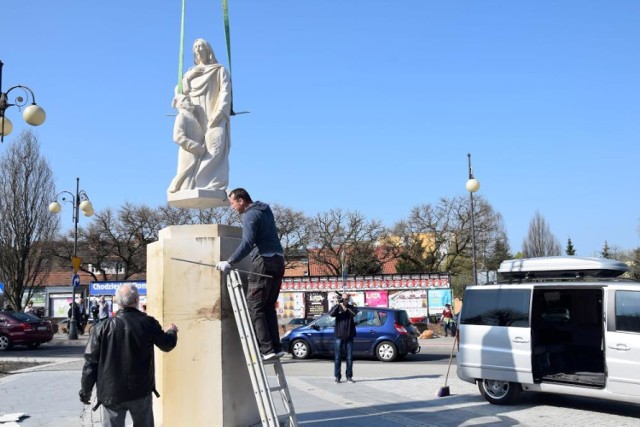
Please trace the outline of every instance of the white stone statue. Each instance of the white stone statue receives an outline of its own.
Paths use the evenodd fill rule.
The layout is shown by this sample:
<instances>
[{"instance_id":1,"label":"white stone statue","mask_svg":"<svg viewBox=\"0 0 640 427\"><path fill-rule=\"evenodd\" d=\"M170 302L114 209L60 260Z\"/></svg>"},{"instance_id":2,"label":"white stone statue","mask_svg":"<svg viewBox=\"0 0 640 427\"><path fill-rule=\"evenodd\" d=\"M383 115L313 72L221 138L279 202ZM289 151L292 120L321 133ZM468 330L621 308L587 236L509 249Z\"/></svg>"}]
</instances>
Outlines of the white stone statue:
<instances>
[{"instance_id":1,"label":"white stone statue","mask_svg":"<svg viewBox=\"0 0 640 427\"><path fill-rule=\"evenodd\" d=\"M189 97L182 94L177 94L174 98L173 105L178 111L174 126L173 140L180 146L178 154L178 164L176 177L172 181L168 190L171 193L184 190L190 190L195 188L195 180L199 165L202 157L205 152L205 144L204 146L205 135L201 127L194 114L194 107Z\"/></svg>"},{"instance_id":2,"label":"white stone statue","mask_svg":"<svg viewBox=\"0 0 640 427\"><path fill-rule=\"evenodd\" d=\"M199 155L199 146L201 141L197 139L197 132L190 122L189 106L185 107L185 99L173 100L179 111L174 128L174 141L180 145L178 164L178 172L168 190L169 203L175 206L205 208L225 205L229 174L231 87L229 74L223 66L217 62L213 51L208 42L202 39L196 39L193 46L194 64L184 75L182 82L184 96L194 106L192 115L200 126L200 132L204 133L203 144L204 152ZM209 198L213 200L192 200Z\"/></svg>"}]
</instances>

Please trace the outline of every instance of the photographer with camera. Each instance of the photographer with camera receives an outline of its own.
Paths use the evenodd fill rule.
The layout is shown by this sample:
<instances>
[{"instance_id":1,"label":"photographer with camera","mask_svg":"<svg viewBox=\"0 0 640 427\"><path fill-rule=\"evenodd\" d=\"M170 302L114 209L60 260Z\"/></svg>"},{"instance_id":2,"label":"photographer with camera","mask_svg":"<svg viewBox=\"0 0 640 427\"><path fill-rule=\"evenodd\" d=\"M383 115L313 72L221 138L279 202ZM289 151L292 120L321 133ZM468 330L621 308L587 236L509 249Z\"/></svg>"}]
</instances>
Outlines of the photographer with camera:
<instances>
[{"instance_id":1,"label":"photographer with camera","mask_svg":"<svg viewBox=\"0 0 640 427\"><path fill-rule=\"evenodd\" d=\"M352 377L353 373L353 358L352 354L353 348L353 340L356 334L354 318L358 314L358 309L352 302L349 293L339 294L338 304L332 307L329 313L330 317L335 317L334 338L334 374L336 383L341 383L341 354L344 350L346 361L346 380L350 383L355 383Z\"/></svg>"}]
</instances>

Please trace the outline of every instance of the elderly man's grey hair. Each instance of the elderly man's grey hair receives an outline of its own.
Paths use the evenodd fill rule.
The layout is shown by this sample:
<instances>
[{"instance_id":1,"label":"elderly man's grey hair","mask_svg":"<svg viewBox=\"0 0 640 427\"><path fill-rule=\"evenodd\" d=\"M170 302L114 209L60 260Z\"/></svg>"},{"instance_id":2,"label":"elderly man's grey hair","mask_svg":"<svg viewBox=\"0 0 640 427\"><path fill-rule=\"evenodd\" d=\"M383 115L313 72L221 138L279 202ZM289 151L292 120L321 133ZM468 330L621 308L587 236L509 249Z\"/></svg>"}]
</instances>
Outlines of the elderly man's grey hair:
<instances>
[{"instance_id":1,"label":"elderly man's grey hair","mask_svg":"<svg viewBox=\"0 0 640 427\"><path fill-rule=\"evenodd\" d=\"M116 303L122 307L137 307L139 300L139 294L138 289L135 285L131 284L123 284L118 288L116 292L115 299Z\"/></svg>"}]
</instances>

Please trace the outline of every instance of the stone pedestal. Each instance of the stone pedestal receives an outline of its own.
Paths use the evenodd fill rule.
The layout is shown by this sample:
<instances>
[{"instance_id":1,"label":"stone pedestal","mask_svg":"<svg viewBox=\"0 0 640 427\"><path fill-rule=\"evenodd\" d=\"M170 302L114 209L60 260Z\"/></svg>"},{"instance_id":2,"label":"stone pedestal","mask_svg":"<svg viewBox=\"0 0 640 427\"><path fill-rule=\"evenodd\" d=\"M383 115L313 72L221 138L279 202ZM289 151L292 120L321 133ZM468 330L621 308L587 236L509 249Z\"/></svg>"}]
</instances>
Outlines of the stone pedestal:
<instances>
[{"instance_id":1,"label":"stone pedestal","mask_svg":"<svg viewBox=\"0 0 640 427\"><path fill-rule=\"evenodd\" d=\"M154 400L155 426L248 426L261 422L226 287L221 273L214 268L175 260L179 258L210 264L227 259L240 242L241 228L219 225L185 225L168 227L160 231L158 240L147 247L147 312L158 320L165 329L173 322L179 327L177 348L168 353L155 349L156 387L162 397ZM248 260L245 265L240 264L238 268L248 270Z\"/></svg>"}]
</instances>

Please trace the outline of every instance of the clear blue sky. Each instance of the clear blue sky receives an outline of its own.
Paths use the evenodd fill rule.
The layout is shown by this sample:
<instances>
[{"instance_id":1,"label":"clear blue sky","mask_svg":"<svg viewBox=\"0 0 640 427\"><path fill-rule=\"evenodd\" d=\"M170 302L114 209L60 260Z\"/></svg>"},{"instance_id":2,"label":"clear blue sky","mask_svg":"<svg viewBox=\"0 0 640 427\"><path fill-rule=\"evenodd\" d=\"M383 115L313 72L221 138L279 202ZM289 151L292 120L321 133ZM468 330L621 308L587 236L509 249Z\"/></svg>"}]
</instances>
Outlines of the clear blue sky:
<instances>
[{"instance_id":1,"label":"clear blue sky","mask_svg":"<svg viewBox=\"0 0 640 427\"><path fill-rule=\"evenodd\" d=\"M630 249L640 246L640 203L637 174L640 151L640 2L636 0L424 1L338 0L229 1L232 39L232 68L235 110L252 112L232 118L231 187L245 186L255 199L284 205L311 215L333 208L355 209L390 226L409 215L412 206L466 193L467 153L471 153L475 176L481 183L480 193L503 215L513 252L519 251L534 212L539 209L564 247L570 236L579 255L590 256L600 251L606 239L611 247ZM0 58L4 63L3 90L17 83L31 87L47 113L47 122L37 129L44 155L50 160L59 190L74 190L77 175L97 210L130 201L156 207L166 203L166 189L176 169L177 147L172 139L171 101L178 71L180 0L136 0L40 2L3 1ZM227 65L221 1L187 0L185 68L192 63L191 44L199 36L210 41L220 62ZM25 127L15 106L6 112L16 126L10 140ZM69 205L63 213L71 226Z\"/></svg>"}]
</instances>

